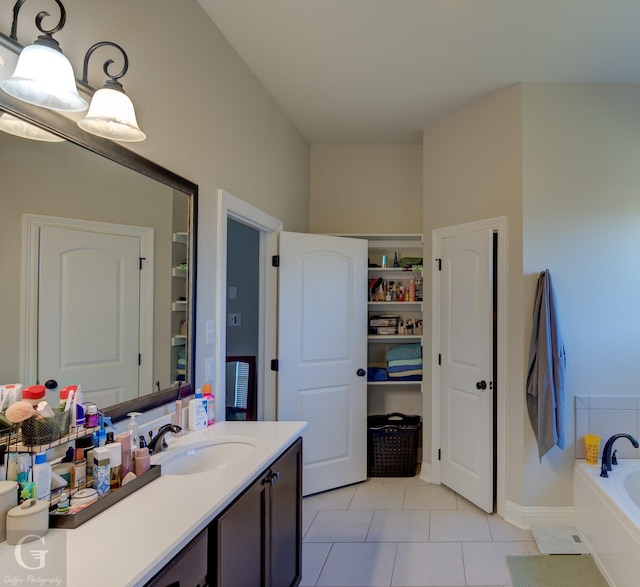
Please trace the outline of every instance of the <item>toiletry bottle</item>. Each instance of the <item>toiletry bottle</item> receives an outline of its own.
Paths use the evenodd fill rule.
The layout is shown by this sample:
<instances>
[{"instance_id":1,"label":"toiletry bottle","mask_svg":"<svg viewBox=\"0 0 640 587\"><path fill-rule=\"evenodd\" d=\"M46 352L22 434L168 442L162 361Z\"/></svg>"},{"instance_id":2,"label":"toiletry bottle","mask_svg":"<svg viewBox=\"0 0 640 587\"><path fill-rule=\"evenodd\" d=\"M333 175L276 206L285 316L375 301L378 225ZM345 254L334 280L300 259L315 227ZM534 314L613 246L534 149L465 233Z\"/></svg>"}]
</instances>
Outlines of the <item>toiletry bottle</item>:
<instances>
[{"instance_id":1,"label":"toiletry bottle","mask_svg":"<svg viewBox=\"0 0 640 587\"><path fill-rule=\"evenodd\" d=\"M30 455L25 453L19 453L17 460L17 481L20 483L26 483L30 480L31 474Z\"/></svg>"},{"instance_id":2,"label":"toiletry bottle","mask_svg":"<svg viewBox=\"0 0 640 587\"><path fill-rule=\"evenodd\" d=\"M393 267L395 268L399 267L398 259L397 254L397 252L394 252Z\"/></svg>"},{"instance_id":3,"label":"toiletry bottle","mask_svg":"<svg viewBox=\"0 0 640 587\"><path fill-rule=\"evenodd\" d=\"M410 302L414 302L415 300L415 281L412 277L409 284L408 301Z\"/></svg>"},{"instance_id":4,"label":"toiletry bottle","mask_svg":"<svg viewBox=\"0 0 640 587\"><path fill-rule=\"evenodd\" d=\"M119 433L115 438L116 442L121 444L121 456L120 479L121 481L132 469L132 461L131 438L130 432Z\"/></svg>"},{"instance_id":5,"label":"toiletry bottle","mask_svg":"<svg viewBox=\"0 0 640 587\"><path fill-rule=\"evenodd\" d=\"M104 496L110 492L110 466L109 449L105 447L96 447L94 451L93 482L93 486L100 497Z\"/></svg>"},{"instance_id":6,"label":"toiletry bottle","mask_svg":"<svg viewBox=\"0 0 640 587\"><path fill-rule=\"evenodd\" d=\"M37 500L48 500L51 492L51 485L52 471L51 466L46 459L46 452L36 453L33 469L33 480L37 486Z\"/></svg>"},{"instance_id":7,"label":"toiletry bottle","mask_svg":"<svg viewBox=\"0 0 640 587\"><path fill-rule=\"evenodd\" d=\"M134 467L134 472L136 476L140 476L150 468L150 458L149 451L148 447L144 447L139 449L136 453Z\"/></svg>"},{"instance_id":8,"label":"toiletry bottle","mask_svg":"<svg viewBox=\"0 0 640 587\"><path fill-rule=\"evenodd\" d=\"M196 430L200 430L207 427L207 419L208 417L206 400L202 397L202 393L201 389L196 389L195 398L189 401L189 429L194 431Z\"/></svg>"},{"instance_id":9,"label":"toiletry bottle","mask_svg":"<svg viewBox=\"0 0 640 587\"><path fill-rule=\"evenodd\" d=\"M86 461L85 457L77 460L76 459L73 463L71 475L71 493L74 493L85 488L86 486Z\"/></svg>"},{"instance_id":10,"label":"toiletry bottle","mask_svg":"<svg viewBox=\"0 0 640 587\"><path fill-rule=\"evenodd\" d=\"M210 426L215 423L216 410L215 412L215 396L212 391L212 387L210 383L205 383L202 389L203 393L203 397L207 403L207 425Z\"/></svg>"},{"instance_id":11,"label":"toiletry bottle","mask_svg":"<svg viewBox=\"0 0 640 587\"><path fill-rule=\"evenodd\" d=\"M122 462L122 447L120 443L112 442L104 446L108 451L110 464L109 477L110 486L112 490L120 487L120 482L121 480L120 473ZM95 466L94 468L94 475L95 473ZM95 456L95 449L94 454Z\"/></svg>"}]
</instances>

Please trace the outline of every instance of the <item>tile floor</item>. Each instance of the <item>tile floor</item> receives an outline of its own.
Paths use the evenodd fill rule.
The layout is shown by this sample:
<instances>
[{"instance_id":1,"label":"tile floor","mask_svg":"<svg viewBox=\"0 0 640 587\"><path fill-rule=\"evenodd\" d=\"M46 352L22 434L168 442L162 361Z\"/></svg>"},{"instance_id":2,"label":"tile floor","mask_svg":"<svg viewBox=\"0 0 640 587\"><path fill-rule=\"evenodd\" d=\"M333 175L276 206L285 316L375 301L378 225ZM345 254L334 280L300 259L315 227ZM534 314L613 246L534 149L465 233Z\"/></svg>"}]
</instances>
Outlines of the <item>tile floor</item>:
<instances>
[{"instance_id":1,"label":"tile floor","mask_svg":"<svg viewBox=\"0 0 640 587\"><path fill-rule=\"evenodd\" d=\"M372 478L363 483L308 497L303 500L303 573L301 587L380 587L511 586L511 581L506 562L506 554L539 554L533 535L508 524L496 515L488 515L446 487L430 484L415 478Z\"/></svg>"}]
</instances>

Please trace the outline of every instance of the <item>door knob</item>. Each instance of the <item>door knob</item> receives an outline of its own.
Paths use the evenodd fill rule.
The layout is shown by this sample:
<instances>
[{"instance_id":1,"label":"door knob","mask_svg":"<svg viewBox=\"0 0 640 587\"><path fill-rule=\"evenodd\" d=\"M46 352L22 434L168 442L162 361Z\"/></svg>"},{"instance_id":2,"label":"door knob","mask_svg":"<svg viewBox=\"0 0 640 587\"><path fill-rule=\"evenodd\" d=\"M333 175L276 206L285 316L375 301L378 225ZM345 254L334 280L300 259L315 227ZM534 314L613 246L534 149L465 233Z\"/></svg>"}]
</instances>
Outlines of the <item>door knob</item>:
<instances>
[{"instance_id":1,"label":"door knob","mask_svg":"<svg viewBox=\"0 0 640 587\"><path fill-rule=\"evenodd\" d=\"M476 384L476 388L479 390L484 390L487 388L487 384L486 381L482 380L483 381L478 381Z\"/></svg>"},{"instance_id":2,"label":"door knob","mask_svg":"<svg viewBox=\"0 0 640 587\"><path fill-rule=\"evenodd\" d=\"M364 377L366 375L366 371L363 369L361 368L357 370L356 374L360 377Z\"/></svg>"},{"instance_id":3,"label":"door knob","mask_svg":"<svg viewBox=\"0 0 640 587\"><path fill-rule=\"evenodd\" d=\"M56 380L50 379L51 380L47 380L44 385L46 389L52 390L57 388L58 384Z\"/></svg>"}]
</instances>

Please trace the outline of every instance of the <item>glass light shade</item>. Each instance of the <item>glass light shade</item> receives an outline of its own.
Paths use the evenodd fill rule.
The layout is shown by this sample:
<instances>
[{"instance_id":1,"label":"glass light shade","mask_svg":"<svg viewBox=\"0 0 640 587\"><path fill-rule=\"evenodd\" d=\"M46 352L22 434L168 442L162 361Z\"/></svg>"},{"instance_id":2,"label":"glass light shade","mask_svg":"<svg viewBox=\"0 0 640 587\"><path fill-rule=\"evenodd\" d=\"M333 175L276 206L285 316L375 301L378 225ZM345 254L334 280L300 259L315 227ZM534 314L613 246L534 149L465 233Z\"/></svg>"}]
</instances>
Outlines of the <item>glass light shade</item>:
<instances>
[{"instance_id":1,"label":"glass light shade","mask_svg":"<svg viewBox=\"0 0 640 587\"><path fill-rule=\"evenodd\" d=\"M77 122L79 127L92 134L117 141L136 142L143 141L146 137L145 133L140 130L136 118L133 103L123 92L109 88L102 88L93 95L86 117Z\"/></svg>"},{"instance_id":2,"label":"glass light shade","mask_svg":"<svg viewBox=\"0 0 640 587\"><path fill-rule=\"evenodd\" d=\"M30 123L15 117L7 112L0 114L0 130L9 134L28 139L46 142L64 142L65 139L38 127Z\"/></svg>"},{"instance_id":3,"label":"glass light shade","mask_svg":"<svg viewBox=\"0 0 640 587\"><path fill-rule=\"evenodd\" d=\"M21 52L15 70L11 78L1 83L0 87L9 94L25 102L53 110L69 112L80 112L87 109L87 102L81 98L77 92L75 78L72 67L68 60L61 52L46 46L36 44L25 47Z\"/></svg>"}]
</instances>

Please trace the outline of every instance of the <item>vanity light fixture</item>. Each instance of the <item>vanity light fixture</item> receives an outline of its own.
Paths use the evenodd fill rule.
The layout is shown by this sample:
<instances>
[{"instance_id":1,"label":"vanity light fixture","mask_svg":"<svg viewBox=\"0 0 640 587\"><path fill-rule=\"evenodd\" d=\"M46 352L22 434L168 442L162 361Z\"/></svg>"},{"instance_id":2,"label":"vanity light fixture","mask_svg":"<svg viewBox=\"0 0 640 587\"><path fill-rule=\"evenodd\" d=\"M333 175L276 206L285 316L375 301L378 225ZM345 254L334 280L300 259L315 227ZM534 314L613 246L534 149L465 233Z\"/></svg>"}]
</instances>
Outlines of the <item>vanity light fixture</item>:
<instances>
[{"instance_id":1,"label":"vanity light fixture","mask_svg":"<svg viewBox=\"0 0 640 587\"><path fill-rule=\"evenodd\" d=\"M60 19L57 25L51 29L45 30L42 25L43 19L51 14L43 10L36 15L36 26L41 33L33 44L22 49L14 72L11 78L0 83L0 88L16 98L28 103L53 110L71 112L80 112L87 109L87 102L78 94L72 66L62 52L59 44L52 35L62 29L66 21L66 12L60 0L54 0L60 9ZM19 11L26 0L18 0L14 6L10 38L17 43L17 27Z\"/></svg>"},{"instance_id":2,"label":"vanity light fixture","mask_svg":"<svg viewBox=\"0 0 640 587\"><path fill-rule=\"evenodd\" d=\"M18 118L9 113L5 112L0 114L0 131L23 138L45 142L65 142L64 138L49 132L24 120Z\"/></svg>"},{"instance_id":3,"label":"vanity light fixture","mask_svg":"<svg viewBox=\"0 0 640 587\"><path fill-rule=\"evenodd\" d=\"M128 142L143 141L147 136L139 129L133 105L119 81L128 71L128 58L121 46L109 41L104 41L94 44L85 54L82 80L76 80L71 64L63 54L58 43L51 35L62 29L66 21L66 11L60 0L53 0L60 8L60 19L56 26L48 30L43 29L42 20L51 14L42 10L36 17L36 25L41 34L32 46L22 47L17 40L17 27L19 11L26 0L17 0L13 10L13 18L10 37L0 34L0 44L20 55L12 77L0 83L0 88L17 99L37 106L64 112L84 112L89 104L78 94L77 85L88 95L93 95L88 113L78 124L86 132L112 140ZM88 83L87 78L89 58L95 50L104 46L114 47L122 54L125 64L119 73L112 75L108 70L114 60L104 62L103 71L109 78L103 88L96 91ZM29 131L19 136L40 140Z\"/></svg>"},{"instance_id":4,"label":"vanity light fixture","mask_svg":"<svg viewBox=\"0 0 640 587\"><path fill-rule=\"evenodd\" d=\"M88 85L88 65L90 57L96 49L105 46L112 46L122 53L124 61L123 68L116 75L109 73L109 67L114 63L111 59L106 61L103 66L103 70L108 79L103 88L96 91L92 98L88 113L77 123L80 128L92 134L113 140L128 142L136 142L143 141L146 137L145 133L140 129L137 122L133 103L125 93L123 87L119 81L126 73L128 69L128 57L125 51L117 44L109 41L102 41L91 46L84 57L82 82Z\"/></svg>"}]
</instances>

